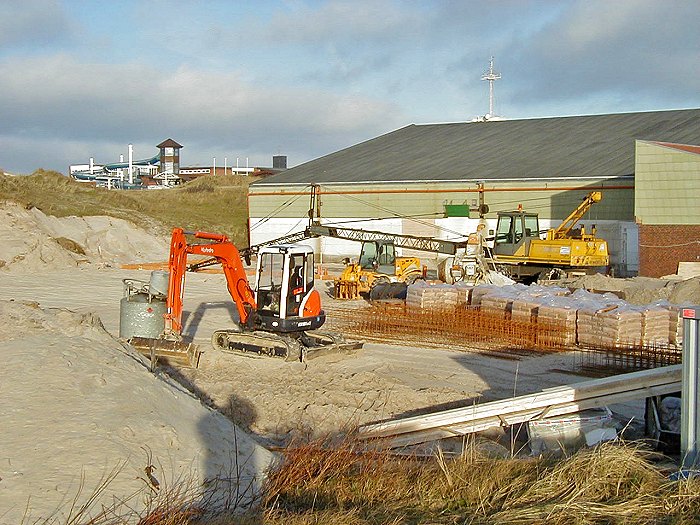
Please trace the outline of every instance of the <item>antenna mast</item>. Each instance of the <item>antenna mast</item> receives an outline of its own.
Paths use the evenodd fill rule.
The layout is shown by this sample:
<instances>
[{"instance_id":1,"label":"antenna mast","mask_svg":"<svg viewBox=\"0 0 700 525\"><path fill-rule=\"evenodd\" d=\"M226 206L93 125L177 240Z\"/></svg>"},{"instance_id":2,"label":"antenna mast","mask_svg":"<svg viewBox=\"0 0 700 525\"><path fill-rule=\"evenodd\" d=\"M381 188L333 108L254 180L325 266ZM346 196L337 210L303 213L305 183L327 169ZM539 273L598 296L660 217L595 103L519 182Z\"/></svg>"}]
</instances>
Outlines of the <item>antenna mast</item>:
<instances>
[{"instance_id":1,"label":"antenna mast","mask_svg":"<svg viewBox=\"0 0 700 525\"><path fill-rule=\"evenodd\" d=\"M489 117L494 117L494 81L501 79L500 73L494 72L493 65L494 59L491 55L489 65L489 69L483 76L482 74L481 80L485 80L489 82Z\"/></svg>"}]
</instances>

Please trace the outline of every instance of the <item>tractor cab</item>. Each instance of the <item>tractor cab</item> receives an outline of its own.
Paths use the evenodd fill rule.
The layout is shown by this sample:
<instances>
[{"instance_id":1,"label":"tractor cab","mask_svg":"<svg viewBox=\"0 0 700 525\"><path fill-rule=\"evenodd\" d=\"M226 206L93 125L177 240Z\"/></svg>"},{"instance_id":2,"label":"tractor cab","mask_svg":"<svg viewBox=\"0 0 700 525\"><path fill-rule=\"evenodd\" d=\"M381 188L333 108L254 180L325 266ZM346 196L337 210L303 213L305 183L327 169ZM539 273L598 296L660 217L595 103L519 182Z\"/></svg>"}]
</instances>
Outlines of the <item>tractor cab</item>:
<instances>
[{"instance_id":1,"label":"tractor cab","mask_svg":"<svg viewBox=\"0 0 700 525\"><path fill-rule=\"evenodd\" d=\"M394 275L396 264L396 250L393 241L365 241L362 244L359 262L361 269L378 272L383 274Z\"/></svg>"},{"instance_id":2,"label":"tractor cab","mask_svg":"<svg viewBox=\"0 0 700 525\"><path fill-rule=\"evenodd\" d=\"M298 245L281 245L262 248L258 255L255 289L255 299L258 306L257 312L263 326L270 325L281 331L294 331L301 326L308 330L320 327L325 319L325 315L320 310L320 299L314 287L314 254L311 247ZM309 314L317 310L322 322L308 320ZM308 322L309 326L298 322Z\"/></svg>"},{"instance_id":3,"label":"tractor cab","mask_svg":"<svg viewBox=\"0 0 700 525\"><path fill-rule=\"evenodd\" d=\"M495 255L526 255L528 252L528 244L531 239L539 239L539 228L538 215L521 211L513 211L511 212L499 212L493 250Z\"/></svg>"}]
</instances>

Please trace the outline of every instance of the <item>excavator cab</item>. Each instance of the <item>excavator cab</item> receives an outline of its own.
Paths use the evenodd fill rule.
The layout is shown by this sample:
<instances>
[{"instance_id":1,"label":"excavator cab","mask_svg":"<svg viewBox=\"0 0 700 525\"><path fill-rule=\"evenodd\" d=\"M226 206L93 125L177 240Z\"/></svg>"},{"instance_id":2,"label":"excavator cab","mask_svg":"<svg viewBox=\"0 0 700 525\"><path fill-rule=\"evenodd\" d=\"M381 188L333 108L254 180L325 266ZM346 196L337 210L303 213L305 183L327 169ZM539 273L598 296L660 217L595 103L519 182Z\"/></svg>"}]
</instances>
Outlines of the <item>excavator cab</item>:
<instances>
[{"instance_id":1,"label":"excavator cab","mask_svg":"<svg viewBox=\"0 0 700 525\"><path fill-rule=\"evenodd\" d=\"M539 239L539 229L538 214L528 213L520 211L514 211L512 212L499 212L493 252L497 255L525 255L528 253L527 248L527 243L533 239Z\"/></svg>"},{"instance_id":2,"label":"excavator cab","mask_svg":"<svg viewBox=\"0 0 700 525\"><path fill-rule=\"evenodd\" d=\"M325 321L325 315L321 309L319 294L314 288L314 253L310 247L294 245L267 246L259 251L258 258L255 291L255 301L257 305L258 320L263 328L281 332L288 332L318 329Z\"/></svg>"}]
</instances>

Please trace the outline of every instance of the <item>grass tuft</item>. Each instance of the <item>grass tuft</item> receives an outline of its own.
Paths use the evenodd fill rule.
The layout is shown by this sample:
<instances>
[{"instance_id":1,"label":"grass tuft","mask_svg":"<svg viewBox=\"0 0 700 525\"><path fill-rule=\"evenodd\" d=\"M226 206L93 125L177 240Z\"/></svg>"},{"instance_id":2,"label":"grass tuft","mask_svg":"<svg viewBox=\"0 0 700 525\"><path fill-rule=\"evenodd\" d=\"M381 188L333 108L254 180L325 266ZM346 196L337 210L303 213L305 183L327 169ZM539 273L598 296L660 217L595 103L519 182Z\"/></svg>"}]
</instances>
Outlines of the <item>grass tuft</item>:
<instances>
[{"instance_id":1,"label":"grass tuft","mask_svg":"<svg viewBox=\"0 0 700 525\"><path fill-rule=\"evenodd\" d=\"M86 509L73 510L66 524L113 525L305 525L326 524L349 525L447 524L562 525L596 524L667 525L696 524L700 522L700 480L669 481L668 474L650 462L650 455L634 445L609 442L593 449L583 450L565 459L533 458L491 458L474 443L458 458L395 456L386 451L366 450L360 442L327 440L297 443L287 448L282 462L269 474L257 507L246 511L236 510L234 505L217 511L199 487L186 479L167 484L150 493L148 510L141 512L128 512L128 499L87 519ZM109 478L98 486L96 496L106 493Z\"/></svg>"},{"instance_id":2,"label":"grass tuft","mask_svg":"<svg viewBox=\"0 0 700 525\"><path fill-rule=\"evenodd\" d=\"M387 454L361 451L355 444L346 443L335 449L322 444L306 444L289 450L281 467L270 475L265 495L265 524L339 523L344 524L425 523L524 524L547 523L553 525L592 523L609 524L698 523L700 514L700 480L672 482L648 460L642 451L631 445L605 444L593 449L583 450L566 459L493 459L472 448L456 460L439 457L427 461L411 458L398 459Z\"/></svg>"}]
</instances>

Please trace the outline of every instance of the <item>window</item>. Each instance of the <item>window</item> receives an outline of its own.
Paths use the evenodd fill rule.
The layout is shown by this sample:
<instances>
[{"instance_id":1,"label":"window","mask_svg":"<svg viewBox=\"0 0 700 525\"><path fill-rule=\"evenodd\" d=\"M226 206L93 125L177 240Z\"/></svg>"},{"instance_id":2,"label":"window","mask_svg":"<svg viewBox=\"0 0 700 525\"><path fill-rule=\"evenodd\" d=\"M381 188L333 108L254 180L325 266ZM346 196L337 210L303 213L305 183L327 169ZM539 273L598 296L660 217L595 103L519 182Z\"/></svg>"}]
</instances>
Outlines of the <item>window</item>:
<instances>
[{"instance_id":1,"label":"window","mask_svg":"<svg viewBox=\"0 0 700 525\"><path fill-rule=\"evenodd\" d=\"M513 242L518 243L522 240L524 232L524 222L522 216L517 216L519 217L514 217L514 238Z\"/></svg>"},{"instance_id":2,"label":"window","mask_svg":"<svg viewBox=\"0 0 700 525\"><path fill-rule=\"evenodd\" d=\"M379 248L378 264L382 266L387 265L395 265L395 246L392 244L381 244Z\"/></svg>"},{"instance_id":3,"label":"window","mask_svg":"<svg viewBox=\"0 0 700 525\"><path fill-rule=\"evenodd\" d=\"M306 268L305 273L307 284L306 290L310 290L314 285L314 255L311 253L306 255Z\"/></svg>"},{"instance_id":4,"label":"window","mask_svg":"<svg viewBox=\"0 0 700 525\"><path fill-rule=\"evenodd\" d=\"M376 243L372 242L363 242L361 252L359 264L364 269L373 268L377 255L377 247Z\"/></svg>"},{"instance_id":5,"label":"window","mask_svg":"<svg viewBox=\"0 0 700 525\"><path fill-rule=\"evenodd\" d=\"M500 216L498 222L495 243L500 244L513 243L511 229L512 225L513 217L509 215L504 216Z\"/></svg>"},{"instance_id":6,"label":"window","mask_svg":"<svg viewBox=\"0 0 700 525\"><path fill-rule=\"evenodd\" d=\"M284 259L283 254L275 253L263 253L260 267L259 284L259 288L264 289L270 289L274 286L282 286L282 276Z\"/></svg>"},{"instance_id":7,"label":"window","mask_svg":"<svg viewBox=\"0 0 700 525\"><path fill-rule=\"evenodd\" d=\"M539 237L539 233L538 216L536 215L525 215L525 229L526 237Z\"/></svg>"},{"instance_id":8,"label":"window","mask_svg":"<svg viewBox=\"0 0 700 525\"><path fill-rule=\"evenodd\" d=\"M263 253L261 256L260 267L258 277L258 288L257 301L260 310L266 310L277 316L280 314L281 288L282 288L284 256L278 253Z\"/></svg>"}]
</instances>

